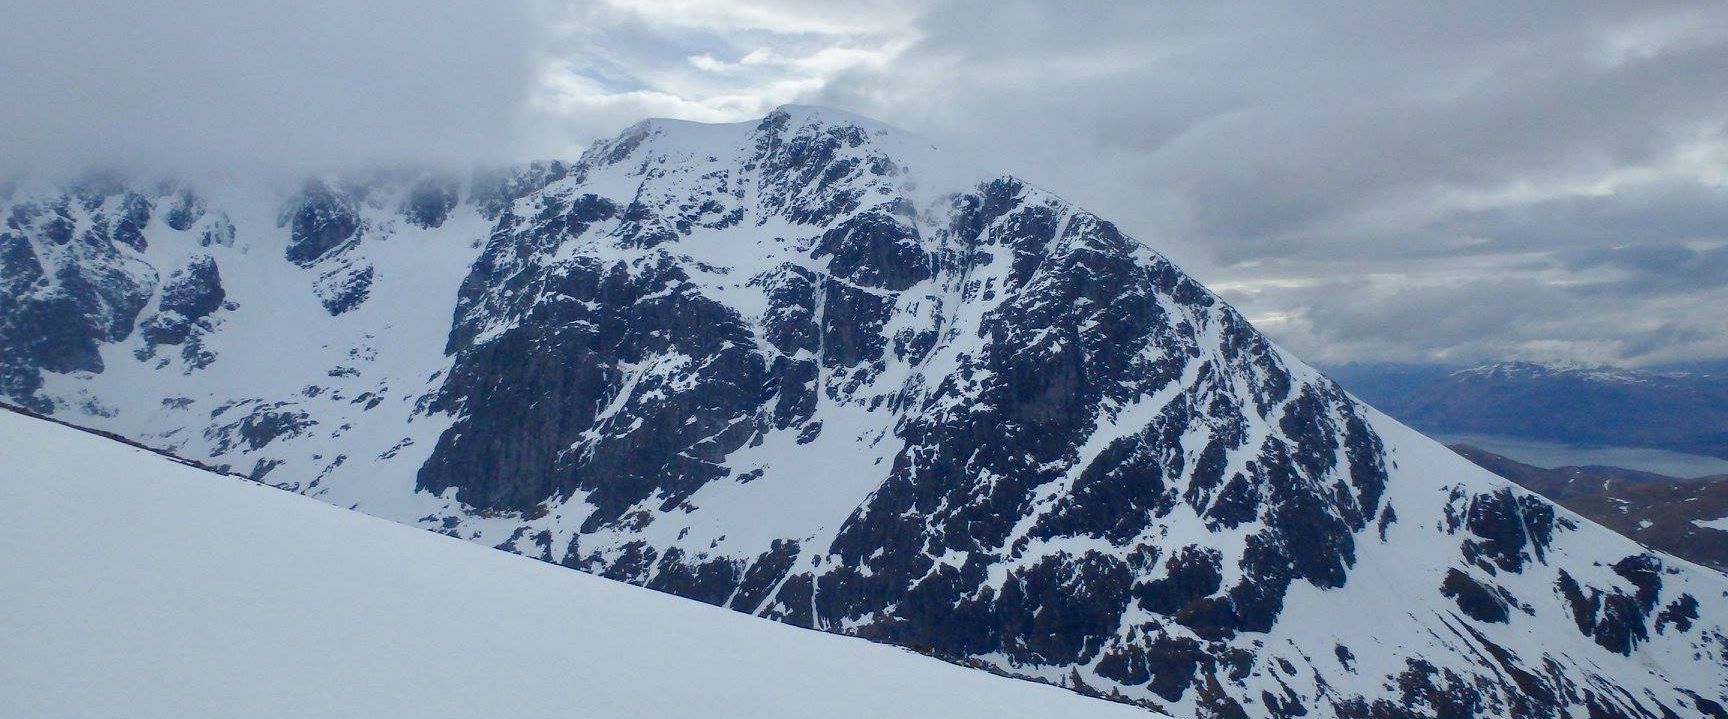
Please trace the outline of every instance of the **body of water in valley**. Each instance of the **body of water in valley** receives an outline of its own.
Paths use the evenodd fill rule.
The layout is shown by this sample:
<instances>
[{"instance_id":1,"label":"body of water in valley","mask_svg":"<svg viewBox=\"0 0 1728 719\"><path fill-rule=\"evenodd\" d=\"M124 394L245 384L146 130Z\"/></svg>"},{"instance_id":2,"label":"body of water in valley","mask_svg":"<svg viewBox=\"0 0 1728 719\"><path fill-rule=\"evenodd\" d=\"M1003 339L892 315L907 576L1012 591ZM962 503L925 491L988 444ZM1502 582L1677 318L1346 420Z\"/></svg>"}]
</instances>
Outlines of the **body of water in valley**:
<instances>
[{"instance_id":1,"label":"body of water in valley","mask_svg":"<svg viewBox=\"0 0 1728 719\"><path fill-rule=\"evenodd\" d=\"M1447 444L1469 444L1523 463L1545 468L1594 465L1620 467L1682 478L1691 478L1711 475L1728 474L1728 459L1645 448L1613 447L1577 447L1559 443L1505 436L1468 434L1434 434L1434 438Z\"/></svg>"}]
</instances>

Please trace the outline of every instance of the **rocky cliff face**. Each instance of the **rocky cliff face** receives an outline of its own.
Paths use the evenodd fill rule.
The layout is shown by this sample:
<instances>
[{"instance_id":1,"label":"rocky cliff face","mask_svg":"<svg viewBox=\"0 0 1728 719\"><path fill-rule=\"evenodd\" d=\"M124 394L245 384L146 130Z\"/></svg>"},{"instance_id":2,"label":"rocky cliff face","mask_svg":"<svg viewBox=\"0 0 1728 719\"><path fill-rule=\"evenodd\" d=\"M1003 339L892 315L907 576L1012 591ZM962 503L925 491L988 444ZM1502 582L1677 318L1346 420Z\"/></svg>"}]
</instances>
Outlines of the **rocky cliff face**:
<instances>
[{"instance_id":1,"label":"rocky cliff face","mask_svg":"<svg viewBox=\"0 0 1728 719\"><path fill-rule=\"evenodd\" d=\"M1450 448L1471 461L1581 515L1652 548L1720 571L1728 571L1728 475L1681 478L1615 467L1597 466L1543 468L1525 464L1469 445L1455 444Z\"/></svg>"},{"instance_id":2,"label":"rocky cliff face","mask_svg":"<svg viewBox=\"0 0 1728 719\"><path fill-rule=\"evenodd\" d=\"M0 355L9 397L333 502L596 573L787 622L901 644L963 662L1194 716L1725 716L1724 577L1645 550L1481 470L1360 403L1265 339L1228 305L1111 224L1014 178L960 169L922 141L859 117L788 107L754 123L713 126L650 120L590 149L581 159L462 179L416 174L308 184L279 202L146 195L142 214L121 195L67 216L74 231L106 221L109 236L63 264L100 281L54 294L8 269ZM0 238L5 257L56 258L56 199L13 198L12 206L38 207ZM208 362L165 362L129 331L142 315L190 323ZM57 301L77 342L42 342L39 316ZM198 241L211 216L231 216L230 243ZM129 219L140 229L136 246L112 231Z\"/></svg>"}]
</instances>

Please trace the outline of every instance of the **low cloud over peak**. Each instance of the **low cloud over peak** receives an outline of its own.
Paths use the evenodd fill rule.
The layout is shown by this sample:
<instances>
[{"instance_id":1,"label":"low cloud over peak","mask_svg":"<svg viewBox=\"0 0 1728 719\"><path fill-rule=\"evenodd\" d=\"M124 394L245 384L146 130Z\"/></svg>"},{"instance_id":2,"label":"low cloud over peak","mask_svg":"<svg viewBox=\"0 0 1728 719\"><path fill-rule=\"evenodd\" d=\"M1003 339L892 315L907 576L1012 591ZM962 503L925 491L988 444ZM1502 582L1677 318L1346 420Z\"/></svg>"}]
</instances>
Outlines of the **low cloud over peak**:
<instances>
[{"instance_id":1,"label":"low cloud over peak","mask_svg":"<svg viewBox=\"0 0 1728 719\"><path fill-rule=\"evenodd\" d=\"M1510 356L1642 364L1728 355L1728 95L1728 5L1698 2L1399 5L1236 3L1226 6L1073 6L1014 1L814 3L695 0L649 4L618 0L422 3L180 3L152 6L25 1L0 29L0 129L11 138L0 159L16 168L121 157L141 162L254 162L283 167L411 157L470 161L562 157L645 116L735 122L790 102L823 104L870 115L978 156L1103 214L1218 287L1283 343L1316 360L1487 360Z\"/></svg>"}]
</instances>

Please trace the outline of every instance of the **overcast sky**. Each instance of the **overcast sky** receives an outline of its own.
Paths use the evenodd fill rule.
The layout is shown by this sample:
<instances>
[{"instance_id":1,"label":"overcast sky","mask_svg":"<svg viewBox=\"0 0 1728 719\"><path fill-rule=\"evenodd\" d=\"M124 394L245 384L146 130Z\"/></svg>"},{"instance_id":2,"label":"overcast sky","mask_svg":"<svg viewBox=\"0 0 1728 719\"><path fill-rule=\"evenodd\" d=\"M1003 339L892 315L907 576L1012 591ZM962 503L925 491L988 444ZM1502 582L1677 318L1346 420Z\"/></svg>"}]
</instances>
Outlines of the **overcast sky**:
<instances>
[{"instance_id":1,"label":"overcast sky","mask_svg":"<svg viewBox=\"0 0 1728 719\"><path fill-rule=\"evenodd\" d=\"M476 162L568 156L646 115L721 122L755 118L782 102L824 104L873 116L966 151L1114 220L1225 295L1279 341L1311 361L1383 360L1463 362L1515 358L1644 364L1728 357L1728 3L1209 3L899 2L586 1L138 2L11 0L0 31L0 162L14 172L113 162L160 166L304 169L406 159Z\"/></svg>"}]
</instances>

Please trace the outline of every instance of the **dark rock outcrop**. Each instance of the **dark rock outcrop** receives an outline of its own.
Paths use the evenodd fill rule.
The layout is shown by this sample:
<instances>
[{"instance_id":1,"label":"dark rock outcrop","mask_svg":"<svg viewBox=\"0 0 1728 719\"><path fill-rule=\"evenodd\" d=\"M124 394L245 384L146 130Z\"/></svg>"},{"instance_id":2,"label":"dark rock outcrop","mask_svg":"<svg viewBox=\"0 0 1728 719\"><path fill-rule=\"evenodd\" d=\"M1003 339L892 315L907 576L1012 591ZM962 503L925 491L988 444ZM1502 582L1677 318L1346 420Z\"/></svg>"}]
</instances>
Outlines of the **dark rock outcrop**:
<instances>
[{"instance_id":1,"label":"dark rock outcrop","mask_svg":"<svg viewBox=\"0 0 1728 719\"><path fill-rule=\"evenodd\" d=\"M361 221L356 200L324 180L315 180L307 183L301 192L284 210L277 225L287 227L290 235L285 255L288 260L307 268L353 238L360 229Z\"/></svg>"}]
</instances>

